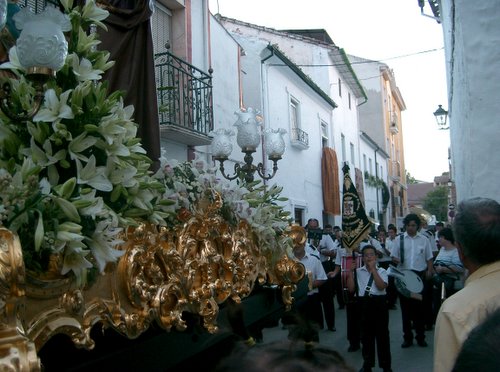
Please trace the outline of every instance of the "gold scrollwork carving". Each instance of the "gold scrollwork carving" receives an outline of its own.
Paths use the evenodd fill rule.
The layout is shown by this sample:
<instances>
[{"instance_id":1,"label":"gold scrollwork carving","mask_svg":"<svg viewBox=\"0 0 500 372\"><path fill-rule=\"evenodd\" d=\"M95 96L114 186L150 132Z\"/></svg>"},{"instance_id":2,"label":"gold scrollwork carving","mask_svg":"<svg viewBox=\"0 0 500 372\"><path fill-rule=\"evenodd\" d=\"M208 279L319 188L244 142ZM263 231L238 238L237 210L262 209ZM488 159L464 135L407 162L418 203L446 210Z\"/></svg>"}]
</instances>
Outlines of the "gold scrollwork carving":
<instances>
[{"instance_id":1,"label":"gold scrollwork carving","mask_svg":"<svg viewBox=\"0 0 500 372\"><path fill-rule=\"evenodd\" d=\"M145 224L128 230L124 235L125 241L121 248L125 252L116 265L109 266L90 287L77 288L71 278L57 275L43 276L25 275L19 239L6 229L0 229L0 336L4 336L0 342L0 368L21 365L20 370L39 370L41 365L35 353L58 332L68 335L77 347L92 349L95 343L90 337L91 328L98 323L116 330L129 338L139 337L154 321L165 329L186 330L187 324L182 315L187 312L198 316L207 332L217 332L217 320L220 304L227 300L238 303L252 292L255 282L277 284L282 288L283 301L288 308L292 304L295 285L305 274L303 265L289 257L283 248L282 254L262 253L256 243L255 232L246 221L241 221L235 226L229 225L219 213L223 202L216 193L213 202L207 203L194 214L183 213L184 223L172 229Z\"/></svg>"}]
</instances>

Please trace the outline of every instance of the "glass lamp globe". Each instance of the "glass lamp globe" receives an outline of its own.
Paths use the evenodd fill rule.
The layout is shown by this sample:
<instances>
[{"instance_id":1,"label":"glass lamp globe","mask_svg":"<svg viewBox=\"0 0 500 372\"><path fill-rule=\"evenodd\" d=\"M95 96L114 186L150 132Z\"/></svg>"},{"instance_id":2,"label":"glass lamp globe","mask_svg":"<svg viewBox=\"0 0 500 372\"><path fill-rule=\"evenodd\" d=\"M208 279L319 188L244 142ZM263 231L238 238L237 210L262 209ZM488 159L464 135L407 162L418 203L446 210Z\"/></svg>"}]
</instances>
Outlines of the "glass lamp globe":
<instances>
[{"instance_id":1,"label":"glass lamp globe","mask_svg":"<svg viewBox=\"0 0 500 372\"><path fill-rule=\"evenodd\" d=\"M16 14L13 18L18 29L22 30L20 35L16 43L17 52L20 64L26 69L28 75L37 74L53 75L63 67L68 53L68 44L63 33L71 30L71 23L68 16L53 7L48 7L41 13L35 14L27 8L24 8Z\"/></svg>"},{"instance_id":2,"label":"glass lamp globe","mask_svg":"<svg viewBox=\"0 0 500 372\"><path fill-rule=\"evenodd\" d=\"M285 143L283 137L287 130L284 129L280 128L275 130L271 129L265 129L265 150L270 160L271 159L280 159L285 151Z\"/></svg>"}]
</instances>

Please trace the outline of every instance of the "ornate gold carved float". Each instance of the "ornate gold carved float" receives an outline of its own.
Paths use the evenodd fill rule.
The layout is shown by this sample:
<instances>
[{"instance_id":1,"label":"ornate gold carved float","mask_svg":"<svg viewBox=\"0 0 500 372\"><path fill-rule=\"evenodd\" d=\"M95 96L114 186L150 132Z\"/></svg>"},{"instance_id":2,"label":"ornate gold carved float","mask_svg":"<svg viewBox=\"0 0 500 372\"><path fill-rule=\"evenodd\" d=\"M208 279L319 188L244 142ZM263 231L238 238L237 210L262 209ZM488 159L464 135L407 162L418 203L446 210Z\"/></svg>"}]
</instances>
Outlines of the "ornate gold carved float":
<instances>
[{"instance_id":1,"label":"ornate gold carved float","mask_svg":"<svg viewBox=\"0 0 500 372\"><path fill-rule=\"evenodd\" d=\"M236 227L230 226L217 212L221 205L219 198L214 203L193 216L188 216L185 223L175 229L158 228L152 225L144 225L126 232L126 243L120 248L125 252L116 265L109 264L104 274L99 276L96 282L83 289L77 287L71 278L48 273L41 278L25 272L19 238L7 229L0 229L0 364L3 370L24 371L35 371L41 368L37 352L54 335L62 333L68 335L77 347L92 349L95 345L89 334L93 326L99 322L131 339L139 336L154 322L166 330L185 330L186 324L182 317L183 312L197 314L203 321L204 328L211 333L217 332L217 317L220 304L229 298L238 303L252 292L255 283L277 284L281 287L284 305L290 306L295 285L304 275L303 265L289 258L286 253L276 258L262 253L256 244L255 233L247 222L241 220ZM290 236L295 239L294 231Z\"/></svg>"}]
</instances>

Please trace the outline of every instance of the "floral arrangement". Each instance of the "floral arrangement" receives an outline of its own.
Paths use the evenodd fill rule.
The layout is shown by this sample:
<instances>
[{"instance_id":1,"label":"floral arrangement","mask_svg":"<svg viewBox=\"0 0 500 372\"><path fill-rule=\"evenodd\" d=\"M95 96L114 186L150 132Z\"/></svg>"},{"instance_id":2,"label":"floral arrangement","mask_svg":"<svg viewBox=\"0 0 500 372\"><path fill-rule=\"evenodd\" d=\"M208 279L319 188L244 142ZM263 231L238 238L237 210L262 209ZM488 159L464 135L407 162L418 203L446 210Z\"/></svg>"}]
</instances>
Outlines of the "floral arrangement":
<instances>
[{"instance_id":1,"label":"floral arrangement","mask_svg":"<svg viewBox=\"0 0 500 372\"><path fill-rule=\"evenodd\" d=\"M218 180L214 169L197 160L191 163L180 163L162 158L160 171L153 175L150 170L151 162L136 136L137 124L132 121L133 107L124 107L121 92L108 93L106 82L100 82L102 74L112 66L108 52L95 50L99 42L96 33L86 32L94 26L106 28L102 22L109 13L98 7L93 0L87 0L83 6L73 6L73 0L61 0L62 5L72 25L68 40L68 55L62 68L54 79L46 84L44 101L39 111L32 119L25 122L15 122L0 112L0 225L16 232L20 237L26 269L38 275L75 275L77 285L85 285L89 273L104 271L108 263L116 262L123 253L118 247L123 243L121 232L146 220L156 225L173 226L183 222L179 217L182 210L194 212L200 200L220 193L225 201L221 212L230 223L237 223L238 219L247 219L254 229L261 248L281 252L286 245L282 233L289 223L287 214L279 204L281 188L227 183ZM18 61L16 47L9 50L9 62L0 66L13 72L17 77L9 80L12 90L12 106L28 112L33 102L35 91Z\"/></svg>"},{"instance_id":2,"label":"floral arrangement","mask_svg":"<svg viewBox=\"0 0 500 372\"><path fill-rule=\"evenodd\" d=\"M222 197L223 205L220 211L225 220L234 226L242 219L246 220L252 226L259 246L263 252L275 252L279 254L291 247L289 239L284 233L290 225L290 212L284 210L280 203L288 199L280 196L282 188L276 185L268 187L258 181L248 184L241 181L231 183L224 179L217 177L216 167L210 167L201 159L196 159L191 162L180 163L176 160L169 160L164 156L160 159L161 167L154 177L163 183L165 191L161 199L173 202L165 208L169 215L166 219L168 226L174 226L182 222L186 216L196 213L201 201L214 201L216 193Z\"/></svg>"},{"instance_id":3,"label":"floral arrangement","mask_svg":"<svg viewBox=\"0 0 500 372\"><path fill-rule=\"evenodd\" d=\"M47 82L43 104L31 121L15 122L0 113L0 223L20 235L26 269L36 272L45 272L54 264L62 275L73 271L79 284L85 283L88 269L94 268L103 271L107 263L116 261L123 253L115 248L123 242L118 237L124 227L137 224L138 218L162 225L167 214L162 212L162 204L157 202L163 191L163 184L149 175L150 161L136 136L138 126L132 121L133 107L124 107L120 91L108 95L106 83L100 82L102 74L112 66L108 52L95 50L99 42L96 33L86 33L92 26L105 27L101 22L109 13L95 5L94 1L87 1L84 6L73 6L71 0L61 1L72 25L68 41L68 55L55 80ZM17 75L17 79L9 79L12 87L12 100L22 110L31 106L35 90L24 77L25 72L18 61L16 46L9 50L9 62L3 65Z\"/></svg>"}]
</instances>

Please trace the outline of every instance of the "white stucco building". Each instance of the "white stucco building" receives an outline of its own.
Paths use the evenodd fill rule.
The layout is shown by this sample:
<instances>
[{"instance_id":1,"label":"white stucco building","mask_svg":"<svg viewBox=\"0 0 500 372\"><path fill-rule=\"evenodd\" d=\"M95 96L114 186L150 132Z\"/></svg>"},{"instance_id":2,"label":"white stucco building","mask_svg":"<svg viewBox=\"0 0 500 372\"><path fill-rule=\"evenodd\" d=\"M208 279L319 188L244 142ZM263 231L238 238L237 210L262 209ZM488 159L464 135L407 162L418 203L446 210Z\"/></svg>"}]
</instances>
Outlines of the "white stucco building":
<instances>
[{"instance_id":1,"label":"white stucco building","mask_svg":"<svg viewBox=\"0 0 500 372\"><path fill-rule=\"evenodd\" d=\"M440 5L441 17L444 34L448 89L448 106L451 143L452 178L456 185L457 201L477 196L487 197L500 201L500 192L498 186L500 179L500 128L498 111L500 84L499 74L500 68L500 8L498 0L483 0L477 3L465 0L442 0Z\"/></svg>"},{"instance_id":2,"label":"white stucco building","mask_svg":"<svg viewBox=\"0 0 500 372\"><path fill-rule=\"evenodd\" d=\"M338 160L337 174L339 189L335 195L340 206L342 186L342 163L349 162L351 179L355 180L355 169L360 167L359 136L357 105L366 100L363 89L357 80L345 53L335 45L324 30L290 30L280 31L218 16L221 23L245 49L245 55L241 60L244 71L242 75L243 101L247 106L262 105L264 116L273 128L284 127L289 132L287 148L284 158L280 163L278 173L272 181L284 186L283 194L290 199L288 207L294 214L297 222L304 222L311 217L318 218L322 224L341 224L340 208L337 213L324 213L321 165L323 148L333 149Z\"/></svg>"}]
</instances>

